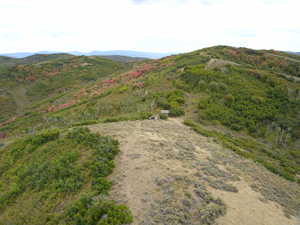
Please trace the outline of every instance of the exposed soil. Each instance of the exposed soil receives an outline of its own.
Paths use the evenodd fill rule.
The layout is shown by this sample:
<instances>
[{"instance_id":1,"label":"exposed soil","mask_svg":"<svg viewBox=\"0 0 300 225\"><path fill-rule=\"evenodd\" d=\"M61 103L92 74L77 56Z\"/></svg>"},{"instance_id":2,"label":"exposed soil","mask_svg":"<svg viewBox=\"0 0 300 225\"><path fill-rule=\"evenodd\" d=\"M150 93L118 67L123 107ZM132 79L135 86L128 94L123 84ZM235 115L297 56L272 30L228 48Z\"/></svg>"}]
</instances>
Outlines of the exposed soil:
<instances>
[{"instance_id":1,"label":"exposed soil","mask_svg":"<svg viewBox=\"0 0 300 225\"><path fill-rule=\"evenodd\" d=\"M132 211L134 218L133 225L152 225L156 224L169 225L181 224L190 225L199 224L240 225L294 225L298 223L296 217L300 207L300 190L299 186L275 175L253 162L243 159L232 152L216 144L213 139L201 136L182 124L179 120L171 119L167 121L135 121L93 125L89 126L92 131L99 132L104 135L110 135L119 140L121 152L116 161L116 168L110 178L114 183L111 193L112 198L120 203L126 203Z\"/></svg>"}]
</instances>

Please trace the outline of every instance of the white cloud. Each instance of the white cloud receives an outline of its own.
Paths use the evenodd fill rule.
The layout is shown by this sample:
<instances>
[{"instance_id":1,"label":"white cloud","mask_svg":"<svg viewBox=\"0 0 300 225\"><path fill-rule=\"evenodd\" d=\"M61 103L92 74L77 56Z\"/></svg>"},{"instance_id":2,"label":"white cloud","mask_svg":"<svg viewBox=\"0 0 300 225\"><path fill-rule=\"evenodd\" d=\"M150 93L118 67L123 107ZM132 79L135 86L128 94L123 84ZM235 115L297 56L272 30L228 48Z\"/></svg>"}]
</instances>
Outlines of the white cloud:
<instances>
[{"instance_id":1,"label":"white cloud","mask_svg":"<svg viewBox=\"0 0 300 225\"><path fill-rule=\"evenodd\" d=\"M168 51L188 51L213 45L225 44L236 46L243 46L253 48L270 48L284 50L300 50L300 15L298 11L300 4L299 0L253 0L249 1L231 0L113 0L107 1L89 0L0 0L0 52L51 50L59 50L63 51L76 50L84 51L97 50L126 49L163 52Z\"/></svg>"}]
</instances>

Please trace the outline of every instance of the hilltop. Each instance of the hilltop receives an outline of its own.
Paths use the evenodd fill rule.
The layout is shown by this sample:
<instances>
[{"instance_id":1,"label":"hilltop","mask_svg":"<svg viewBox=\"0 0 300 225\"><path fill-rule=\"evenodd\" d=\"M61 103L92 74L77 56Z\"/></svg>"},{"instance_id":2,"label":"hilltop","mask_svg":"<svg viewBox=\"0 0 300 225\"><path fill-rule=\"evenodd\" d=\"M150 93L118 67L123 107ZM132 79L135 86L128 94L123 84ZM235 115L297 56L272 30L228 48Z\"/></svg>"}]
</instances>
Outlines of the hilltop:
<instances>
[{"instance_id":1,"label":"hilltop","mask_svg":"<svg viewBox=\"0 0 300 225\"><path fill-rule=\"evenodd\" d=\"M28 203L28 209L45 194L49 207L42 205L44 211L32 213L29 222L37 215L42 218L47 212L61 219L65 214L60 214L58 195L69 201L61 206L64 212L85 192L97 197L90 187L91 174L84 169L86 152L93 151L94 145L72 142L67 137L74 137L73 130L82 135L92 142L98 138L88 139L90 132L75 129L88 126L92 132L100 132L100 136L110 135L120 141L120 155L116 159L116 172L110 176L115 182L111 190L115 201L128 205L132 212L134 224L143 224L147 221L174 224L194 224L200 219L205 224L231 224L259 224L261 212L273 212L277 217L266 217L266 224L294 224L299 209L300 155L300 56L273 50L256 50L223 46L217 46L183 54L174 55L154 60L113 60L97 56L75 56L60 54L49 57L34 56L25 63L8 63L9 58L3 57L0 66L0 104L6 107L1 107L0 130L1 153L9 163L20 159L17 164L7 164L0 174L0 180L10 179L10 192L0 196L4 200L6 209L0 212L0 221L11 221L10 213L17 209L10 203L17 201L16 208ZM67 184L69 178L75 193L59 192L43 187L41 194L32 181L40 169L27 170L26 159L40 156L47 162L49 157L59 161L52 165L58 172L62 167L71 168L69 162L77 162L76 166L82 176L77 178L70 173L57 182L50 173L48 182ZM135 171L145 178L143 185L159 189L163 199L150 190L145 194L135 181ZM42 142L34 140L46 129L55 129L60 135ZM160 114L161 109L169 110L171 120L145 121L152 115ZM75 156L64 156L70 159L58 159L59 153L50 153L57 147L70 151L73 147ZM24 189L27 181L21 182L24 173L33 184L32 188ZM125 206L122 219L130 221L130 214ZM248 207L259 207L254 213L247 216ZM92 212L84 210L82 221L88 218ZM147 207L140 218L138 209L141 205ZM22 145L24 155L14 155ZM37 194L34 199L28 200L30 193ZM40 161L31 168L42 168ZM196 209L187 210L192 202ZM68 190L69 186L62 185L62 190ZM247 201L243 208L239 201ZM149 207L153 202L158 208ZM168 119L164 114L160 119ZM28 212L24 209L24 219ZM197 195L203 199L198 202ZM55 201L49 198L53 194ZM93 164L92 160L85 165ZM240 219L239 214L246 216ZM14 195L15 187L18 194ZM248 193L249 199L244 198Z\"/></svg>"},{"instance_id":2,"label":"hilltop","mask_svg":"<svg viewBox=\"0 0 300 225\"><path fill-rule=\"evenodd\" d=\"M63 59L71 57L71 55L67 54L37 54L29 56L22 58L15 58L4 56L0 56L0 65L3 66L3 65L12 66L18 64L26 64L37 63L54 59Z\"/></svg>"},{"instance_id":3,"label":"hilltop","mask_svg":"<svg viewBox=\"0 0 300 225\"><path fill-rule=\"evenodd\" d=\"M18 58L22 58L38 54L38 55L42 54L46 55L53 54L69 54L79 56L113 56L124 56L136 58L147 58L156 59L171 55L172 53L166 53L146 52L135 51L125 50L115 50L111 51L94 51L88 52L72 51L64 53L51 51L28 52L22 52L10 53L0 54L0 55L9 57Z\"/></svg>"}]
</instances>

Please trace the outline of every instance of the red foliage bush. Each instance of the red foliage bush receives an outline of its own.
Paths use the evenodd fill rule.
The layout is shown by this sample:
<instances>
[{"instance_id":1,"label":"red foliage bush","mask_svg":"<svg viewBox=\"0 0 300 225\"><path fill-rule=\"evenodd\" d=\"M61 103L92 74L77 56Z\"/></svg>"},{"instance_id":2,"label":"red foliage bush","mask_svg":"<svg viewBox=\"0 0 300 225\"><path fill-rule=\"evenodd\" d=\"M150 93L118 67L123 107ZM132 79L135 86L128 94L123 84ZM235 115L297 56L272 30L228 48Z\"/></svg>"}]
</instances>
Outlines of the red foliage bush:
<instances>
[{"instance_id":1,"label":"red foliage bush","mask_svg":"<svg viewBox=\"0 0 300 225\"><path fill-rule=\"evenodd\" d=\"M143 65L139 67L134 70L129 72L126 74L124 75L130 78L137 78L141 76L145 73L150 71L151 69L152 71L153 66L150 64L143 64Z\"/></svg>"},{"instance_id":2,"label":"red foliage bush","mask_svg":"<svg viewBox=\"0 0 300 225\"><path fill-rule=\"evenodd\" d=\"M37 78L32 75L29 76L24 79L27 81L35 81L36 79Z\"/></svg>"},{"instance_id":3,"label":"red foliage bush","mask_svg":"<svg viewBox=\"0 0 300 225\"><path fill-rule=\"evenodd\" d=\"M92 96L96 96L101 94L106 90L118 84L119 83L125 84L141 76L145 73L148 72L153 69L153 65L149 64L144 64L130 71L112 79L102 81L87 90L83 89L81 89L79 93L74 96L77 98L88 95ZM142 88L144 87L144 83L142 82L136 82L134 85L135 87ZM50 110L55 110L51 108L50 108Z\"/></svg>"},{"instance_id":4,"label":"red foliage bush","mask_svg":"<svg viewBox=\"0 0 300 225\"><path fill-rule=\"evenodd\" d=\"M75 100L74 100L72 100L68 102L63 104L57 105L55 105L49 106L47 110L45 111L50 112L55 112L60 110L71 106L77 103L76 102Z\"/></svg>"},{"instance_id":5,"label":"red foliage bush","mask_svg":"<svg viewBox=\"0 0 300 225\"><path fill-rule=\"evenodd\" d=\"M232 49L226 49L227 53L230 55L234 56L238 56L239 54L240 53L236 50Z\"/></svg>"},{"instance_id":6,"label":"red foliage bush","mask_svg":"<svg viewBox=\"0 0 300 225\"><path fill-rule=\"evenodd\" d=\"M5 139L7 136L5 133L1 132L0 133L0 139Z\"/></svg>"},{"instance_id":7,"label":"red foliage bush","mask_svg":"<svg viewBox=\"0 0 300 225\"><path fill-rule=\"evenodd\" d=\"M115 83L115 80L111 79L110 80L106 80L102 82L105 84L111 84Z\"/></svg>"}]
</instances>

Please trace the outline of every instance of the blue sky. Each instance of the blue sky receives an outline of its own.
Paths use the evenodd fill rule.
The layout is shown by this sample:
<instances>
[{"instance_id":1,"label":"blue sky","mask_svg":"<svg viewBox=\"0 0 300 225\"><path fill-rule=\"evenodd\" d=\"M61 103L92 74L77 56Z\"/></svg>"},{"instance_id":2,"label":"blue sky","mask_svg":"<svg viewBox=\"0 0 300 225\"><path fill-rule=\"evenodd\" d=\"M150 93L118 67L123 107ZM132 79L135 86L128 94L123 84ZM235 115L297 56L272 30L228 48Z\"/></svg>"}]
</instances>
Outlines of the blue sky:
<instances>
[{"instance_id":1,"label":"blue sky","mask_svg":"<svg viewBox=\"0 0 300 225\"><path fill-rule=\"evenodd\" d=\"M42 50L57 51L69 51L76 50L80 51L103 50L133 50L157 52L185 52L215 45L225 45L240 46L258 49L273 49L295 51L300 51L300 0L177 0L111 0L107 1L99 0L0 0L0 53L23 51L38 51Z\"/></svg>"}]
</instances>

